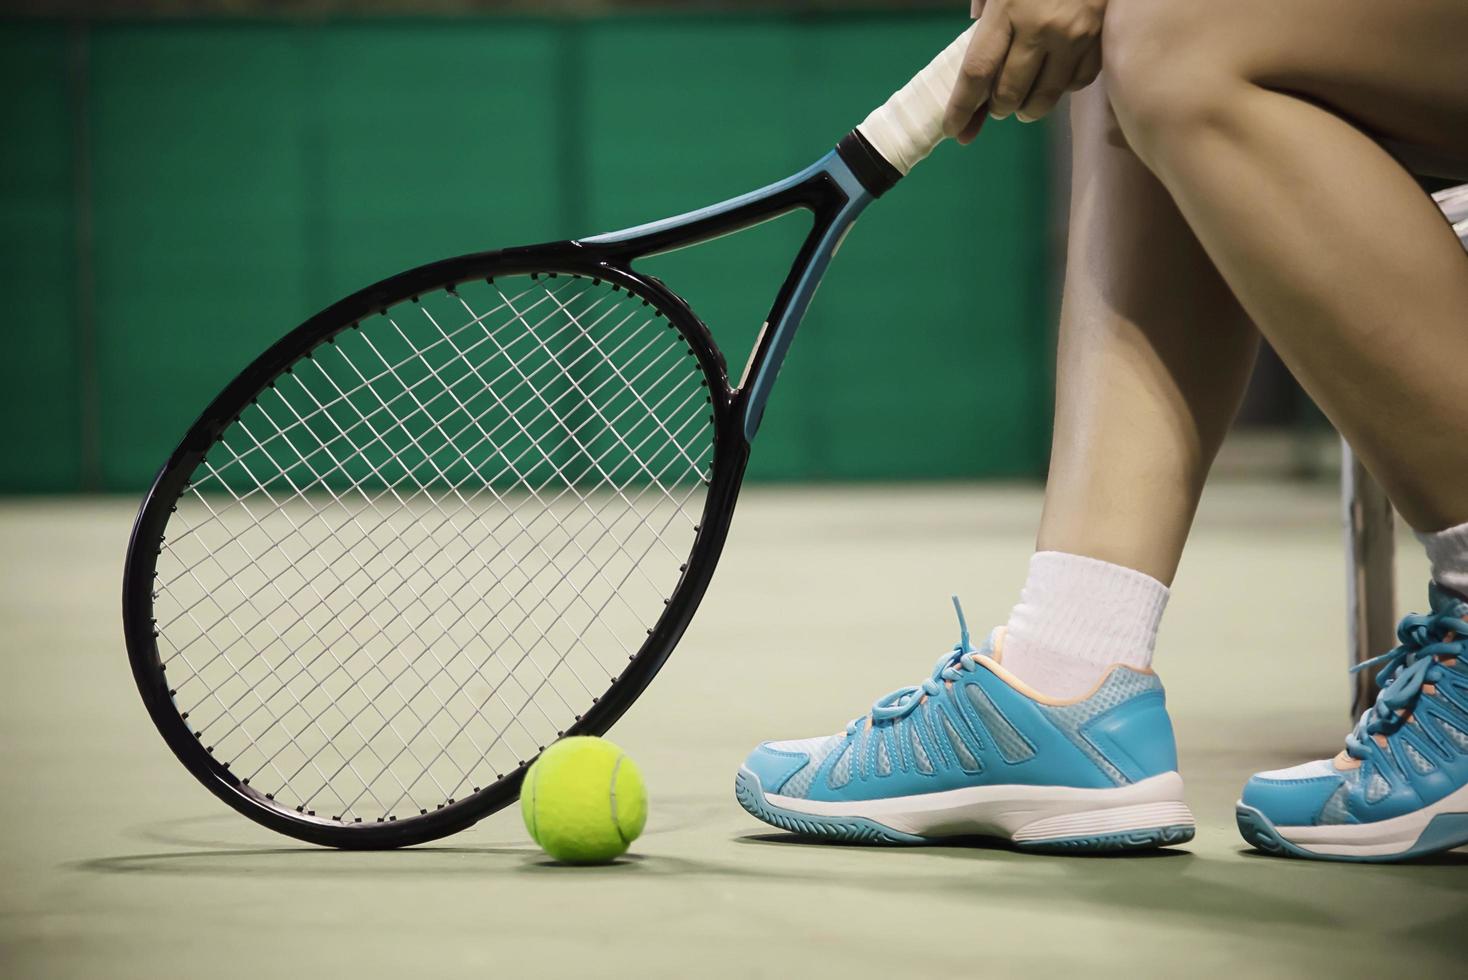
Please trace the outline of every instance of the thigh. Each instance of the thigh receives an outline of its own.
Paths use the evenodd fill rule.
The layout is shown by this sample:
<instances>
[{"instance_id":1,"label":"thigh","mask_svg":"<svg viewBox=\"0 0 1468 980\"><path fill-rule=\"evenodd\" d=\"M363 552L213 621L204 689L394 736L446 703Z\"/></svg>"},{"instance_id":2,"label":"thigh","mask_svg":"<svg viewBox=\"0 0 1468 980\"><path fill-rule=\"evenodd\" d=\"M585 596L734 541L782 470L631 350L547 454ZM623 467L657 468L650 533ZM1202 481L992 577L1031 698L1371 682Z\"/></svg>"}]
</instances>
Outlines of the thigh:
<instances>
[{"instance_id":1,"label":"thigh","mask_svg":"<svg viewBox=\"0 0 1468 980\"><path fill-rule=\"evenodd\" d=\"M1177 58L1199 58L1257 85L1303 96L1326 107L1373 134L1468 159L1468 3L1463 0L1227 0L1111 0L1106 25L1133 37L1148 34L1152 43L1169 46Z\"/></svg>"}]
</instances>

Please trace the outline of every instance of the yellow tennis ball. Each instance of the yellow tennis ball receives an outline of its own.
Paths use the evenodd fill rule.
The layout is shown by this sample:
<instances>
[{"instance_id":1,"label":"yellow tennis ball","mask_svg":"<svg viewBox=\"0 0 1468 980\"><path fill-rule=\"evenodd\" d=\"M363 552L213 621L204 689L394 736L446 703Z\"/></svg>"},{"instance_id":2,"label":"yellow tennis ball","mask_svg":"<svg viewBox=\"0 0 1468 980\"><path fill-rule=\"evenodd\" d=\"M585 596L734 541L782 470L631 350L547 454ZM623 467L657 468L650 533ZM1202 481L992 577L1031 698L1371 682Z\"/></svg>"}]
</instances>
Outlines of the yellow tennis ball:
<instances>
[{"instance_id":1,"label":"yellow tennis ball","mask_svg":"<svg viewBox=\"0 0 1468 980\"><path fill-rule=\"evenodd\" d=\"M597 737L569 737L554 743L534 762L526 774L521 793L522 818L532 839L556 860L569 863L596 863L609 861L623 854L644 829L647 813L647 797L638 767L615 744Z\"/></svg>"}]
</instances>

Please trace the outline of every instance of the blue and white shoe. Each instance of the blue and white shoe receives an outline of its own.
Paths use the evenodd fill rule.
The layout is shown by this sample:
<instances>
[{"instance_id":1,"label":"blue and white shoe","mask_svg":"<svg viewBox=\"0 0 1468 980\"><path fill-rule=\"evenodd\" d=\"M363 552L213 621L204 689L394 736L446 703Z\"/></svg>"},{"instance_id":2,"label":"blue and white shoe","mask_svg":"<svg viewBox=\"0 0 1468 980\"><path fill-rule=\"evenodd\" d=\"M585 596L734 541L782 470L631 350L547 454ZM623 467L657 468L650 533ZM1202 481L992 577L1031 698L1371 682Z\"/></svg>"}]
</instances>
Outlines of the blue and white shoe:
<instances>
[{"instance_id":1,"label":"blue and white shoe","mask_svg":"<svg viewBox=\"0 0 1468 980\"><path fill-rule=\"evenodd\" d=\"M1428 855L1468 844L1468 603L1432 585L1429 590L1431 614L1407 616L1398 627L1399 647L1356 668L1382 664L1377 680L1383 691L1347 737L1345 750L1334 758L1255 775L1249 780L1237 805L1237 823L1245 841L1270 854L1348 861L1393 861Z\"/></svg>"},{"instance_id":2,"label":"blue and white shoe","mask_svg":"<svg viewBox=\"0 0 1468 980\"><path fill-rule=\"evenodd\" d=\"M1194 817L1185 803L1162 685L1154 673L1117 665L1090 696L1059 702L1033 692L1001 666L1003 629L996 630L982 651L973 647L959 608L961 640L920 685L893 691L834 737L763 743L748 756L736 778L736 797L757 818L785 830L827 840L918 844L956 837L981 836L1007 840L1024 849L1072 852L1093 852L1151 848L1184 842L1194 837Z\"/></svg>"}]
</instances>

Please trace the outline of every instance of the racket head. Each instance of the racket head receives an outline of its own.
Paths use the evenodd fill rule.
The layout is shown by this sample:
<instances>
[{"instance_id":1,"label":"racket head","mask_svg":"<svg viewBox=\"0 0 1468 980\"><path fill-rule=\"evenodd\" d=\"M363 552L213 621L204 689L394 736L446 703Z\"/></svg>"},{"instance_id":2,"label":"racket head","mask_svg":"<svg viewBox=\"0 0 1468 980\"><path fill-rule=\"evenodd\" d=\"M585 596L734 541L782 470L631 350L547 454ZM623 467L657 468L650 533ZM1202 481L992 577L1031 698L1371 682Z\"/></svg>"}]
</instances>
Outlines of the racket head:
<instances>
[{"instance_id":1,"label":"racket head","mask_svg":"<svg viewBox=\"0 0 1468 980\"><path fill-rule=\"evenodd\" d=\"M723 357L704 324L675 293L620 261L615 250L559 243L448 259L391 277L336 303L273 345L224 389L193 425L159 473L137 516L124 569L124 628L133 674L151 718L180 761L205 786L248 818L300 840L343 848L396 847L429 841L463 829L515 799L525 770L543 747L562 735L604 733L646 687L679 640L702 596L722 548L747 456ZM665 542L643 502L649 493L688 528ZM660 552L635 600L618 594L637 574L644 550ZM489 296L518 297L504 322L479 312ZM502 687L520 695L491 718L484 707ZM487 670L499 652L517 659L503 675ZM537 701L558 670L567 689ZM394 312L422 313L426 321L405 329ZM463 327L432 314L459 304ZM533 557L540 571L515 576L519 563ZM536 717L516 731L516 704ZM473 531L490 531L487 561ZM578 321L575 304L605 318ZM573 699L566 664L584 689ZM439 354L414 353L420 336ZM545 450L549 432L566 437Z\"/></svg>"}]
</instances>

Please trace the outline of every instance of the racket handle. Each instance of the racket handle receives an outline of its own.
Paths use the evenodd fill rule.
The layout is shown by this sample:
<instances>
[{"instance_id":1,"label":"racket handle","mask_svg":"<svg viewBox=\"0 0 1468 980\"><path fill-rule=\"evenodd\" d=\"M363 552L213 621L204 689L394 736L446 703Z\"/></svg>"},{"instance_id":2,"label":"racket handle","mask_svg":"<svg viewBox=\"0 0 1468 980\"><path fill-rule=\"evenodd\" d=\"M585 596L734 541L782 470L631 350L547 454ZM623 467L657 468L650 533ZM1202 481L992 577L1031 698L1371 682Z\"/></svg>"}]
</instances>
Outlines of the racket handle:
<instances>
[{"instance_id":1,"label":"racket handle","mask_svg":"<svg viewBox=\"0 0 1468 980\"><path fill-rule=\"evenodd\" d=\"M944 139L943 121L948 101L959 75L964 55L976 24L959 36L905 85L873 112L856 129L884 160L904 176Z\"/></svg>"}]
</instances>

